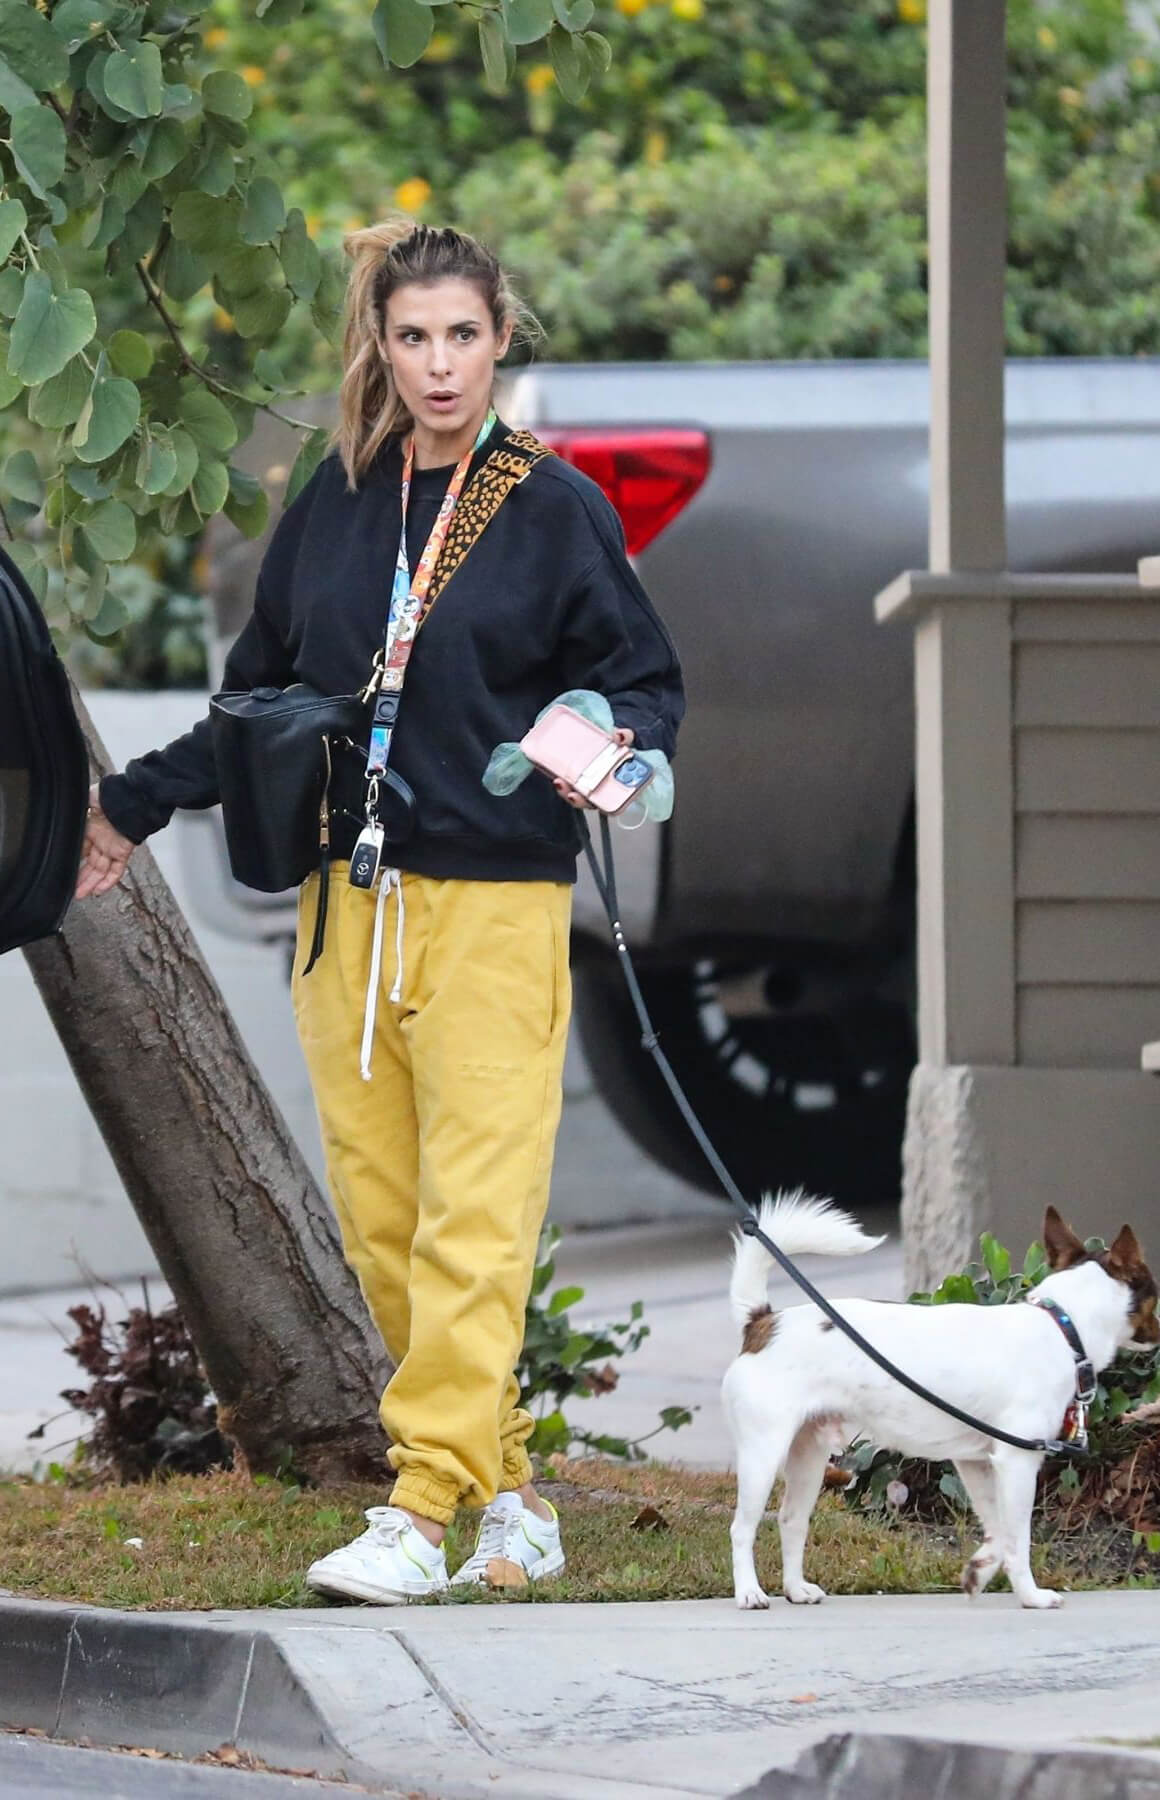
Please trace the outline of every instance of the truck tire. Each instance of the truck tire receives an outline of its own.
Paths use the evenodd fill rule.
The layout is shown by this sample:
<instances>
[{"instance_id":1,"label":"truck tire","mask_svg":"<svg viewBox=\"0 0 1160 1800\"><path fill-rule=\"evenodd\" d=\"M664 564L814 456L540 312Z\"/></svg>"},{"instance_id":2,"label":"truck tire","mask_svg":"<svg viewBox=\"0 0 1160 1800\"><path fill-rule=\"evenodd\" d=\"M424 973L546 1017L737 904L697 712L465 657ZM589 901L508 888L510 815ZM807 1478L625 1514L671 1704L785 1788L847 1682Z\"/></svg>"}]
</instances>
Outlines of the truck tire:
<instances>
[{"instance_id":1,"label":"truck tire","mask_svg":"<svg viewBox=\"0 0 1160 1800\"><path fill-rule=\"evenodd\" d=\"M898 1200L907 1087L915 1053L912 1020L903 1004L871 995L854 998L829 1015L768 1012L756 1017L728 1021L715 1001L715 968L708 961L689 966L637 970L641 987L666 1055L718 1153L748 1198L779 1188L801 1185L850 1205ZM594 1084L616 1120L643 1151L665 1169L707 1192L721 1194L720 1185L682 1118L653 1058L641 1047L639 1027L621 971L613 957L593 953L578 960L574 980L576 1024Z\"/></svg>"}]
</instances>

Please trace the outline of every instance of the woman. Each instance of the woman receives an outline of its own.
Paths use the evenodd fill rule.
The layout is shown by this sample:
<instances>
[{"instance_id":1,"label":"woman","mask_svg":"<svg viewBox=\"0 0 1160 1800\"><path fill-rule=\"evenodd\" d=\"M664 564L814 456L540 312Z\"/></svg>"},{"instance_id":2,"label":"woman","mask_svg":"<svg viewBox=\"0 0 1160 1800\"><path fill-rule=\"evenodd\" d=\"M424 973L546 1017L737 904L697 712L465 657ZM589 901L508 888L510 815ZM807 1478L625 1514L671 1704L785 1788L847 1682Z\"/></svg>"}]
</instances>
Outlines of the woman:
<instances>
[{"instance_id":1,"label":"woman","mask_svg":"<svg viewBox=\"0 0 1160 1800\"><path fill-rule=\"evenodd\" d=\"M505 799L489 795L480 781L494 746L521 737L543 707L566 689L590 687L607 695L621 740L672 754L684 700L674 647L628 564L618 517L598 486L554 455L544 455L510 491L415 634L388 764L417 796L417 823L406 842L388 845L376 890L352 885L349 860L367 821L367 745L335 758L331 893L323 952L305 972L320 872L301 884L291 996L316 1103L342 1243L396 1369L380 1404L395 1479L391 1506L370 1509L365 1533L311 1566L307 1583L321 1592L395 1604L448 1586L442 1537L460 1502L484 1509L476 1550L454 1579L481 1583L496 1558L536 1580L565 1566L555 1510L536 1493L525 1445L532 1428L513 1374L548 1193L571 997L568 945L581 796L539 776ZM226 690L304 682L334 694L360 690L383 640L388 607L423 586L455 496L511 431L491 410L496 368L526 314L493 255L470 236L393 219L348 234L349 278L340 417L328 454L277 523L258 573L254 610L225 663ZM103 892L121 878L135 844L167 823L175 806L204 807L218 800L208 721L95 785L77 897Z\"/></svg>"}]
</instances>

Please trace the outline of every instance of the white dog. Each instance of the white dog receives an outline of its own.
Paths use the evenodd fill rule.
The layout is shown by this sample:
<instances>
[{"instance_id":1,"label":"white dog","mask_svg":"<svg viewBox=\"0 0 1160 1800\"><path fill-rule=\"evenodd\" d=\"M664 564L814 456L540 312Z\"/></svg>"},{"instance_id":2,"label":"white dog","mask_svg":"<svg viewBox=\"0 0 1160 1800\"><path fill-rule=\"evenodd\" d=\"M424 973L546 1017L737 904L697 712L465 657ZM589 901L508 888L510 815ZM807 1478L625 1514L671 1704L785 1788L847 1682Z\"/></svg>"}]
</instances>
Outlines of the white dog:
<instances>
[{"instance_id":1,"label":"white dog","mask_svg":"<svg viewBox=\"0 0 1160 1800\"><path fill-rule=\"evenodd\" d=\"M1003 1567L1022 1606L1040 1608L1060 1605L1060 1595L1036 1585L1029 1563L1030 1523L1042 1453L1019 1450L961 1424L911 1393L879 1368L811 1303L774 1314L767 1301L767 1280L773 1260L755 1239L737 1232L730 1292L731 1307L743 1334L741 1352L725 1374L722 1394L736 1453L739 1494L731 1531L736 1604L743 1609L768 1607L753 1564L754 1537L778 1473L786 1476L779 1517L785 1598L794 1603L818 1603L825 1592L803 1577L803 1553L809 1522L829 1457L859 1435L913 1457L953 1460L984 1530L983 1542L963 1571L963 1589L976 1596ZM1052 1206L1045 1215L1044 1242L1051 1271L1026 1302L992 1307L969 1304L911 1305L852 1299L834 1303L877 1350L940 1396L996 1428L1030 1439L1057 1439L1077 1390L1077 1355L1056 1316L1039 1304L1046 1299L1069 1315L1087 1358L1099 1372L1133 1339L1158 1343L1157 1289L1132 1230L1125 1225L1107 1253L1093 1258ZM799 1193L763 1202L761 1229L787 1254L847 1255L865 1252L884 1240L868 1237L847 1213Z\"/></svg>"}]
</instances>

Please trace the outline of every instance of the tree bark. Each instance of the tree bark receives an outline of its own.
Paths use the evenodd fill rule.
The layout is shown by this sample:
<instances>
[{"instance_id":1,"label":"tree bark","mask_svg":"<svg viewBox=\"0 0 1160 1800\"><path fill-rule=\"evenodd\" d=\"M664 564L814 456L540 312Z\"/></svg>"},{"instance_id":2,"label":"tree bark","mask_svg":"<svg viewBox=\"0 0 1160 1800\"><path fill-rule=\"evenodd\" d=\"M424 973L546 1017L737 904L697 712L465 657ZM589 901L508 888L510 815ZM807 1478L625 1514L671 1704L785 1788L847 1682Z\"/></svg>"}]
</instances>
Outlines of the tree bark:
<instances>
[{"instance_id":1,"label":"tree bark","mask_svg":"<svg viewBox=\"0 0 1160 1800\"><path fill-rule=\"evenodd\" d=\"M30 945L23 952L101 1134L202 1357L219 1406L220 1422L254 1472L271 1472L289 1461L303 1476L321 1481L386 1476L377 1402L390 1367L353 1275L343 1261L333 1216L251 1059L176 901L146 846L139 847L122 882L107 894L71 905L59 936ZM97 774L108 772L111 764L81 699L73 697Z\"/></svg>"}]
</instances>

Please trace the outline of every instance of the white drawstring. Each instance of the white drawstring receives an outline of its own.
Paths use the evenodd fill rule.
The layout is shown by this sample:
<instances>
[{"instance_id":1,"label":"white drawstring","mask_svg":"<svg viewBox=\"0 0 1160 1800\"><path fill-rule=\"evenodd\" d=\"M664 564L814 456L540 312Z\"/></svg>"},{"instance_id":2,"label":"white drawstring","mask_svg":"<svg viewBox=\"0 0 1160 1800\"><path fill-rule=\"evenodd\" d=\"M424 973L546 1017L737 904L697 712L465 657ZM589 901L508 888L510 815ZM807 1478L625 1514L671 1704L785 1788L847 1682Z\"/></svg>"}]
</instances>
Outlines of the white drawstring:
<instances>
[{"instance_id":1,"label":"white drawstring","mask_svg":"<svg viewBox=\"0 0 1160 1800\"><path fill-rule=\"evenodd\" d=\"M386 866L380 874L372 938L371 958L364 1013L364 1025L360 1056L360 1074L365 1081L372 1079L371 1060L382 954L383 912L387 895L393 887L397 891L396 972L389 998L394 1003L401 998L404 934L404 904L400 870Z\"/></svg>"}]
</instances>

